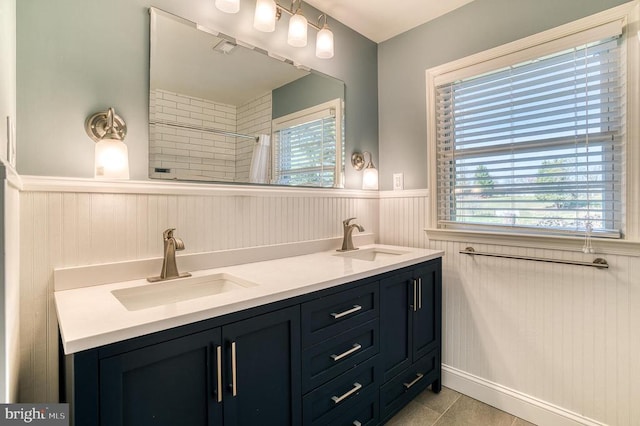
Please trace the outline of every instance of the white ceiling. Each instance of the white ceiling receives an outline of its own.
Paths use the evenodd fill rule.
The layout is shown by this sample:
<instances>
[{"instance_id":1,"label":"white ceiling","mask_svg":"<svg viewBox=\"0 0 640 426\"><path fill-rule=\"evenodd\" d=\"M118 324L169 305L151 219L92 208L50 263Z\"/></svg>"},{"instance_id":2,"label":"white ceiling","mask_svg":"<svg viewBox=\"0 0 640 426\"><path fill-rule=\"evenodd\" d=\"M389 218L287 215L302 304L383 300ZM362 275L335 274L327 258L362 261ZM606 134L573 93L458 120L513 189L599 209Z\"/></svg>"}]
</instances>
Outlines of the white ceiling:
<instances>
[{"instance_id":1,"label":"white ceiling","mask_svg":"<svg viewBox=\"0 0 640 426\"><path fill-rule=\"evenodd\" d=\"M169 14L157 12L151 35L151 56L150 87L154 89L159 88L184 95L213 100L220 103L238 106L272 91L272 90L309 74L307 70L297 68L288 63L277 60L256 51L238 46L227 55L213 49L222 39L208 32L200 30Z\"/></svg>"},{"instance_id":2,"label":"white ceiling","mask_svg":"<svg viewBox=\"0 0 640 426\"><path fill-rule=\"evenodd\" d=\"M306 2L370 39L378 43L386 40L469 3L474 0L402 0L398 1L386 0L303 0Z\"/></svg>"}]
</instances>

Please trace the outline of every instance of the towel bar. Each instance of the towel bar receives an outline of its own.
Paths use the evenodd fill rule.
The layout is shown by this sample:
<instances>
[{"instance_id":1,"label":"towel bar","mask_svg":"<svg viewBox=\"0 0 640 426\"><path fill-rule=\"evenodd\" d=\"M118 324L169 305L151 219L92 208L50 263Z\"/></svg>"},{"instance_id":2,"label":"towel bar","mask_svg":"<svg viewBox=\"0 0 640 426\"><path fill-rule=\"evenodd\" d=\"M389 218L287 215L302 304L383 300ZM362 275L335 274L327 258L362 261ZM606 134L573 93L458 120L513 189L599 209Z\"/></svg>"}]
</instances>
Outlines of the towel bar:
<instances>
[{"instance_id":1,"label":"towel bar","mask_svg":"<svg viewBox=\"0 0 640 426\"><path fill-rule=\"evenodd\" d=\"M543 258L538 257L513 255L505 254L481 252L475 251L474 247L467 247L463 250L458 251L461 254L484 256L502 258L526 260L550 263L554 263L572 265L594 267L598 269L607 269L610 267L604 258L597 258L590 262Z\"/></svg>"}]
</instances>

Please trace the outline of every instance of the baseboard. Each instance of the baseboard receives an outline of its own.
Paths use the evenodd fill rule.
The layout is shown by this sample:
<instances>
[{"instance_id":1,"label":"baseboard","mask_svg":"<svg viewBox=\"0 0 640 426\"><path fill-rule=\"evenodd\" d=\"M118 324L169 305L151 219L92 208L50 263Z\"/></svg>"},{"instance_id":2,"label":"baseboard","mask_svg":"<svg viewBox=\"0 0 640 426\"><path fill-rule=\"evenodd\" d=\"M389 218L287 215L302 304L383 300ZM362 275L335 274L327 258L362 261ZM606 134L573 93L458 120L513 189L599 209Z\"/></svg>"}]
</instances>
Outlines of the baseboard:
<instances>
[{"instance_id":1,"label":"baseboard","mask_svg":"<svg viewBox=\"0 0 640 426\"><path fill-rule=\"evenodd\" d=\"M578 425L599 426L605 426L605 424L557 406L471 374L443 364L442 369L443 385L456 391L540 426L574 426Z\"/></svg>"}]
</instances>

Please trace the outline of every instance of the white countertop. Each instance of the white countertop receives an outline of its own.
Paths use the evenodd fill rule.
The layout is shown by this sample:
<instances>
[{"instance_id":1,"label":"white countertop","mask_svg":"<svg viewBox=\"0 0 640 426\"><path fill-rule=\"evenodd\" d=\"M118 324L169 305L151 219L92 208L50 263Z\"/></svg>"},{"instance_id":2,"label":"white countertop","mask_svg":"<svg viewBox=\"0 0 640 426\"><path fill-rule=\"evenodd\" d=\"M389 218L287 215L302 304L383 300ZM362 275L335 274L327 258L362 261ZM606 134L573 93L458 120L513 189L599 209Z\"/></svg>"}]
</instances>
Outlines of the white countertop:
<instances>
[{"instance_id":1,"label":"white countertop","mask_svg":"<svg viewBox=\"0 0 640 426\"><path fill-rule=\"evenodd\" d=\"M220 273L226 273L259 285L256 286L140 310L128 311L112 293L113 290L142 286L154 286L143 279L57 291L54 294L58 318L65 354L69 354L203 320L227 314L354 281L437 258L443 255L443 251L375 244L364 246L360 249L381 248L402 251L407 253L369 261L337 256L335 250L304 255L205 270L191 271L194 277Z\"/></svg>"}]
</instances>

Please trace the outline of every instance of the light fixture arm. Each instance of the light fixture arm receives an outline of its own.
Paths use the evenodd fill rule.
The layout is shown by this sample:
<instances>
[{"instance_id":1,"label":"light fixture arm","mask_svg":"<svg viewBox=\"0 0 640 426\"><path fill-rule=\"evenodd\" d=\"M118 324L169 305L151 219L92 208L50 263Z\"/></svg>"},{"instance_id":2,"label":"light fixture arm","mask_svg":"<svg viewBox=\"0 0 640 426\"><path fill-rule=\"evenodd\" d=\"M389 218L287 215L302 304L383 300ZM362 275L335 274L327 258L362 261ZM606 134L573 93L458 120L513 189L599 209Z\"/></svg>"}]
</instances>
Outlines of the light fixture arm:
<instances>
[{"instance_id":1,"label":"light fixture arm","mask_svg":"<svg viewBox=\"0 0 640 426\"><path fill-rule=\"evenodd\" d=\"M89 116L85 122L85 129L89 137L96 142L98 142L107 136L112 139L124 140L127 132L127 128L126 124L122 118L116 114L113 108L109 108L106 112L99 112Z\"/></svg>"},{"instance_id":2,"label":"light fixture arm","mask_svg":"<svg viewBox=\"0 0 640 426\"><path fill-rule=\"evenodd\" d=\"M372 154L368 151L361 152L363 153L357 152L353 152L351 159L351 163L356 171L360 171L366 168L376 168L373 164L372 158ZM365 154L369 154L369 162L365 161Z\"/></svg>"},{"instance_id":3,"label":"light fixture arm","mask_svg":"<svg viewBox=\"0 0 640 426\"><path fill-rule=\"evenodd\" d=\"M283 6L276 1L276 19L280 21L283 12L291 16L295 15L301 8L302 0L292 0L291 8L287 8ZM322 29L320 26L308 21L307 25L317 30L318 31ZM298 1L298 6L294 11L294 4ZM325 26L326 24L326 14L325 16Z\"/></svg>"},{"instance_id":4,"label":"light fixture arm","mask_svg":"<svg viewBox=\"0 0 640 426\"><path fill-rule=\"evenodd\" d=\"M323 13L324 14L319 15L318 19L317 20L317 28L319 29L328 27L327 20L327 15ZM321 26L320 22L323 17L324 17L324 24Z\"/></svg>"},{"instance_id":5,"label":"light fixture arm","mask_svg":"<svg viewBox=\"0 0 640 426\"><path fill-rule=\"evenodd\" d=\"M297 0L298 6L297 4L297 8L295 8L296 0L292 0L291 5L291 9L290 9L293 15L299 12L301 8L302 4L302 0Z\"/></svg>"}]
</instances>

